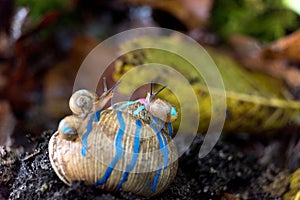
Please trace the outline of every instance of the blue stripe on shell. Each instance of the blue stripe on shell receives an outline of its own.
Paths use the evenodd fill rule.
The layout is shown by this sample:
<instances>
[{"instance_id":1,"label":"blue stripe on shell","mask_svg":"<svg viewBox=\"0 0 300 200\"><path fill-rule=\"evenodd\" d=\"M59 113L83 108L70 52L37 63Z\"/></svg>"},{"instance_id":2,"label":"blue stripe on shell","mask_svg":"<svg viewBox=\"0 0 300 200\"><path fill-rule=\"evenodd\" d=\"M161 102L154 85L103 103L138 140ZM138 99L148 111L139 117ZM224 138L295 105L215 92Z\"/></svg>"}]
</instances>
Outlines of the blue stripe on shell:
<instances>
[{"instance_id":1,"label":"blue stripe on shell","mask_svg":"<svg viewBox=\"0 0 300 200\"><path fill-rule=\"evenodd\" d=\"M122 116L122 112L118 110L117 114L117 118L120 125L120 127L116 136L115 143L116 150L116 154L114 158L112 160L109 166L106 170L104 175L101 179L94 183L94 186L98 186L106 183L107 180L110 176L117 162L123 155L122 138L124 134L125 128L125 124L124 120Z\"/></svg>"},{"instance_id":2,"label":"blue stripe on shell","mask_svg":"<svg viewBox=\"0 0 300 200\"><path fill-rule=\"evenodd\" d=\"M86 157L87 153L87 139L89 135L92 130L93 126L93 121L94 121L98 122L100 119L100 114L102 110L99 110L92 115L91 116L89 120L87 125L86 132L83 134L82 139L82 146L81 153L83 157Z\"/></svg>"},{"instance_id":3,"label":"blue stripe on shell","mask_svg":"<svg viewBox=\"0 0 300 200\"><path fill-rule=\"evenodd\" d=\"M119 112L120 111L126 107L130 105L132 105L137 103L140 101L128 101L128 102L121 104L118 108ZM133 116L135 116L139 114L139 112L140 112L145 109L145 106L143 105L139 107L134 111Z\"/></svg>"},{"instance_id":4,"label":"blue stripe on shell","mask_svg":"<svg viewBox=\"0 0 300 200\"><path fill-rule=\"evenodd\" d=\"M94 186L98 186L106 183L119 159L123 157L122 137L123 137L125 126L124 120L122 116L121 110L130 105L137 103L137 101L130 101L120 105L117 109L117 105L114 105L113 108L118 110L117 116L120 126L115 140L116 154L112 160L109 166L106 170L104 175L101 179L94 183ZM154 178L152 185L150 189L154 192L156 189L157 185L161 172L162 168L166 168L168 164L168 150L166 138L161 130L162 128L157 118L153 116L153 121L156 126L150 126L156 134L159 143L159 147L162 154L164 158L164 164L158 168L158 170ZM117 190L121 189L123 184L127 181L129 173L134 167L137 161L140 144L140 134L142 127L142 122L138 119L136 121L136 126L134 144L134 150L131 162L127 165L119 184L117 186ZM83 138L83 143L86 142L87 137L92 127L92 118L98 121L100 120L100 112L99 115L96 115L90 119L88 124L86 133L85 132L84 137L86 135L86 139ZM140 112L146 108L143 104L134 111L133 116L136 116ZM168 134L172 137L172 124L168 122ZM177 115L175 110L172 106L171 113L173 115Z\"/></svg>"},{"instance_id":5,"label":"blue stripe on shell","mask_svg":"<svg viewBox=\"0 0 300 200\"><path fill-rule=\"evenodd\" d=\"M173 135L173 129L172 124L170 121L168 124L167 122L168 128L168 133L171 138Z\"/></svg>"},{"instance_id":6,"label":"blue stripe on shell","mask_svg":"<svg viewBox=\"0 0 300 200\"><path fill-rule=\"evenodd\" d=\"M168 164L168 148L166 138L163 132L161 131L160 130L160 135L161 135L163 139L163 143L164 143L162 148L161 149L162 153L163 151L164 159L164 168L165 170Z\"/></svg>"},{"instance_id":7,"label":"blue stripe on shell","mask_svg":"<svg viewBox=\"0 0 300 200\"><path fill-rule=\"evenodd\" d=\"M162 127L160 127L158 119L155 117L153 117L153 122L155 123L156 127L152 125L150 125L150 126L156 134L156 135L158 139L160 150L164 158L164 167L166 167L168 162L168 149L166 145L167 145L167 142L165 137L162 131ZM155 128L158 127L160 128ZM163 141L162 139L163 137Z\"/></svg>"},{"instance_id":8,"label":"blue stripe on shell","mask_svg":"<svg viewBox=\"0 0 300 200\"><path fill-rule=\"evenodd\" d=\"M67 126L63 126L62 131L62 133L73 132L73 129L71 127Z\"/></svg>"},{"instance_id":9,"label":"blue stripe on shell","mask_svg":"<svg viewBox=\"0 0 300 200\"><path fill-rule=\"evenodd\" d=\"M155 123L156 131L154 132L161 131L162 130L164 126L164 122L159 122L158 118L153 116L152 118L153 120L154 125Z\"/></svg>"},{"instance_id":10,"label":"blue stripe on shell","mask_svg":"<svg viewBox=\"0 0 300 200\"><path fill-rule=\"evenodd\" d=\"M164 158L164 166L163 164L164 170L167 166L168 162L168 151L167 142L165 137L161 129L158 129L152 125L149 126L154 130L158 139L159 145L160 150ZM156 175L155 176L153 183L150 189L154 192L156 189L157 184L162 168L162 166L160 166L158 170ZM158 122L157 118L154 117L153 119L154 123L158 126Z\"/></svg>"},{"instance_id":11,"label":"blue stripe on shell","mask_svg":"<svg viewBox=\"0 0 300 200\"><path fill-rule=\"evenodd\" d=\"M153 184L150 189L151 189L152 192L155 192L157 185L158 180L161 173L162 168L160 167L158 170L158 171L155 176L154 179Z\"/></svg>"},{"instance_id":12,"label":"blue stripe on shell","mask_svg":"<svg viewBox=\"0 0 300 200\"><path fill-rule=\"evenodd\" d=\"M123 104L118 107L118 110L122 110L124 108L128 106L136 103L136 101L129 101Z\"/></svg>"},{"instance_id":13,"label":"blue stripe on shell","mask_svg":"<svg viewBox=\"0 0 300 200\"><path fill-rule=\"evenodd\" d=\"M118 190L121 189L123 183L127 181L128 177L130 171L132 171L136 163L138 156L140 145L140 135L142 128L142 123L138 118L136 121L135 138L134 137L133 152L132 159L129 165L126 166L126 168L125 172L124 172L121 180L116 189Z\"/></svg>"},{"instance_id":14,"label":"blue stripe on shell","mask_svg":"<svg viewBox=\"0 0 300 200\"><path fill-rule=\"evenodd\" d=\"M145 107L144 105L143 105L141 106L140 106L134 111L133 116L139 115L137 114L146 108Z\"/></svg>"},{"instance_id":15,"label":"blue stripe on shell","mask_svg":"<svg viewBox=\"0 0 300 200\"><path fill-rule=\"evenodd\" d=\"M101 110L97 111L95 114L95 118L94 116L95 121L99 122L100 120L100 118Z\"/></svg>"}]
</instances>

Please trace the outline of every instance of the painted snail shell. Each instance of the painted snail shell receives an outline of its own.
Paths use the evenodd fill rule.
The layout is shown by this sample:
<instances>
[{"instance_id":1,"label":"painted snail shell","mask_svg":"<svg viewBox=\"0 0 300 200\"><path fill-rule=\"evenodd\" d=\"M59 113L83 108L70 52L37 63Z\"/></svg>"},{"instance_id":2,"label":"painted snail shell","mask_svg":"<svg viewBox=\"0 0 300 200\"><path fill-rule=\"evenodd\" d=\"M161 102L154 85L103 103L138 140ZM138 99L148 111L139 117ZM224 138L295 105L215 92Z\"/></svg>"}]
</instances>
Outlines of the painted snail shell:
<instances>
[{"instance_id":1,"label":"painted snail shell","mask_svg":"<svg viewBox=\"0 0 300 200\"><path fill-rule=\"evenodd\" d=\"M164 191L173 180L177 172L177 149L172 141L173 133L171 122L165 122L151 114L143 100L123 102L118 103L105 110L96 110L88 104L97 105L100 101L107 102L111 95L98 97L91 95L89 91L80 91L71 97L70 106L74 114L66 117L61 121L57 132L54 133L49 142L49 154L51 163L55 171L61 180L67 184L77 180L82 180L91 185L110 191L129 191L140 195L149 197L155 195ZM72 99L73 97L80 98L80 100ZM86 95L83 98L80 94ZM79 104L79 108L75 107Z\"/></svg>"}]
</instances>

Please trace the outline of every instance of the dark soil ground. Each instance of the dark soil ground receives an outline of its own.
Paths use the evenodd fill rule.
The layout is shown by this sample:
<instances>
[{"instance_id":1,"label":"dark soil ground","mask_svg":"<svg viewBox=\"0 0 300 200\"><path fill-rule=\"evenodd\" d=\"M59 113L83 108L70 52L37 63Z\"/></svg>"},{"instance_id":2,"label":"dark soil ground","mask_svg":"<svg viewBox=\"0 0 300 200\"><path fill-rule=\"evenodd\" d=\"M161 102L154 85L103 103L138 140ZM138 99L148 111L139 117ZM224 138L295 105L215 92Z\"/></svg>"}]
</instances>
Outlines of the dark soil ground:
<instances>
[{"instance_id":1,"label":"dark soil ground","mask_svg":"<svg viewBox=\"0 0 300 200\"><path fill-rule=\"evenodd\" d=\"M235 148L224 143L220 142L216 145L209 155L202 159L198 159L198 152L202 142L202 137L196 137L189 151L182 156L179 161L179 169L176 177L174 181L167 190L158 196L153 197L153 199L280 199L279 197L273 196L269 193L264 191L262 187L272 183L272 173L274 177L277 173L276 169L264 168L258 164L258 160L255 156L243 154ZM1 150L0 165L0 199L74 199L144 199L131 193L122 192L120 193L110 193L87 186L82 182L74 182L71 187L64 184L56 175L51 166L48 154L48 141L53 132L51 131L45 131L39 140L37 140L33 150L22 155L18 158L11 152L7 151L4 146Z\"/></svg>"}]
</instances>

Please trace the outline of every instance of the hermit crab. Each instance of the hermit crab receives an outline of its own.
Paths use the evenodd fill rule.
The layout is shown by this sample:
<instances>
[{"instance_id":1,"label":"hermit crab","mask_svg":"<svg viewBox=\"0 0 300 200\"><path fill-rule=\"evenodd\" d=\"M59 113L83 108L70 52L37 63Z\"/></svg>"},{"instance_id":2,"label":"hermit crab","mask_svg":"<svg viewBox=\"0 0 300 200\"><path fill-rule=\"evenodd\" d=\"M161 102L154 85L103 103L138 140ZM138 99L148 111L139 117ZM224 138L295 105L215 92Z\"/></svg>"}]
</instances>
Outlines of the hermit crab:
<instances>
[{"instance_id":1,"label":"hermit crab","mask_svg":"<svg viewBox=\"0 0 300 200\"><path fill-rule=\"evenodd\" d=\"M113 90L117 84L107 91L106 82L103 94L99 96L92 92L84 89L76 91L71 97L69 103L70 108L73 114L62 119L59 124L58 129L53 135L49 142L49 152L50 160L55 172L62 181L69 185L72 181L82 180L89 184L108 191L129 191L144 196L149 197L160 193L165 190L175 177L177 170L177 151L172 139L174 136L171 123L177 118L177 113L175 108L169 102L155 97L163 88L153 94L151 85L151 91L145 98L134 101L121 102L117 103L106 109L103 108L111 99L113 95Z\"/></svg>"}]
</instances>

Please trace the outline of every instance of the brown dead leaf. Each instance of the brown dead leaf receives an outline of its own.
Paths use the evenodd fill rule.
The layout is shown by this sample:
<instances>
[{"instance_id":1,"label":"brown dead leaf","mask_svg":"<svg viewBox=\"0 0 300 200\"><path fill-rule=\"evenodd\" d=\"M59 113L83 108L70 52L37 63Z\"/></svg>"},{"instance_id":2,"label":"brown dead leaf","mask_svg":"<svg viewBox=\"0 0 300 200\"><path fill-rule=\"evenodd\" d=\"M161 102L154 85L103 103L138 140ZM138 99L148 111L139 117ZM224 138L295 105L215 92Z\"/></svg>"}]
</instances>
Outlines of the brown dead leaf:
<instances>
[{"instance_id":1,"label":"brown dead leaf","mask_svg":"<svg viewBox=\"0 0 300 200\"><path fill-rule=\"evenodd\" d=\"M11 52L9 47L11 46L10 44L10 40L9 35L2 31L0 31L0 58L6 58L10 56Z\"/></svg>"},{"instance_id":2,"label":"brown dead leaf","mask_svg":"<svg viewBox=\"0 0 300 200\"><path fill-rule=\"evenodd\" d=\"M213 0L172 0L163 1L157 0L120 0L118 1L124 2L131 3L135 5L146 5L150 6L155 9L159 9L165 11L169 13L178 19L189 29L195 29L200 28L206 25L210 16L210 11L212 7L213 4Z\"/></svg>"},{"instance_id":3,"label":"brown dead leaf","mask_svg":"<svg viewBox=\"0 0 300 200\"><path fill-rule=\"evenodd\" d=\"M12 143L11 136L13 132L16 122L15 118L11 110L10 106L8 102L3 100L1 101L0 102L0 146L11 146Z\"/></svg>"},{"instance_id":4,"label":"brown dead leaf","mask_svg":"<svg viewBox=\"0 0 300 200\"><path fill-rule=\"evenodd\" d=\"M234 49L238 57L238 60L246 67L252 70L256 71L260 71L268 74L276 78L284 80L288 85L294 88L300 88L300 69L290 65L290 60L293 56L294 59L296 56L291 54L287 54L290 56L283 56L283 54L280 55L274 52L270 52L270 47L264 48L256 39L244 36L240 36L235 35L230 38L230 43ZM300 36L299 41L300 43Z\"/></svg>"},{"instance_id":5,"label":"brown dead leaf","mask_svg":"<svg viewBox=\"0 0 300 200\"><path fill-rule=\"evenodd\" d=\"M228 193L224 193L223 195L224 199L229 200L236 200L237 198L236 199L235 195Z\"/></svg>"},{"instance_id":6,"label":"brown dead leaf","mask_svg":"<svg viewBox=\"0 0 300 200\"><path fill-rule=\"evenodd\" d=\"M7 62L0 62L0 91L2 91L6 85L7 83L7 77L5 76L5 72L10 66L11 65Z\"/></svg>"},{"instance_id":7,"label":"brown dead leaf","mask_svg":"<svg viewBox=\"0 0 300 200\"><path fill-rule=\"evenodd\" d=\"M74 40L73 45L70 51L68 58L54 66L49 70L45 76L44 81L45 112L50 116L54 118L59 118L66 114L69 110L68 105L68 100L72 93L74 81L78 70L86 55L100 42L96 40L89 37L79 37Z\"/></svg>"},{"instance_id":8,"label":"brown dead leaf","mask_svg":"<svg viewBox=\"0 0 300 200\"><path fill-rule=\"evenodd\" d=\"M262 55L263 57L272 58L278 58L287 60L292 61L300 62L300 30L298 30L298 31L291 34L281 39L280 39L267 47L263 50Z\"/></svg>"},{"instance_id":9,"label":"brown dead leaf","mask_svg":"<svg viewBox=\"0 0 300 200\"><path fill-rule=\"evenodd\" d=\"M74 40L73 45L70 51L69 55L66 60L63 61L54 66L49 70L45 76L44 83L44 93L45 103L44 108L47 115L55 119L58 119L70 112L68 104L69 99L73 91L73 87L76 76L79 68L86 57L100 42L97 39L86 36L80 36ZM85 88L94 83L95 80L91 79L93 71L91 70L86 72L84 80L76 80L80 82L81 88ZM111 66L103 75L107 78L107 83L108 87L114 86L114 82L111 77L113 69ZM98 77L97 81L99 80L100 83L98 87L99 94L103 91L103 87L101 77ZM107 49L106 53L111 55L115 53ZM100 59L105 59L105 55L100 55Z\"/></svg>"}]
</instances>

